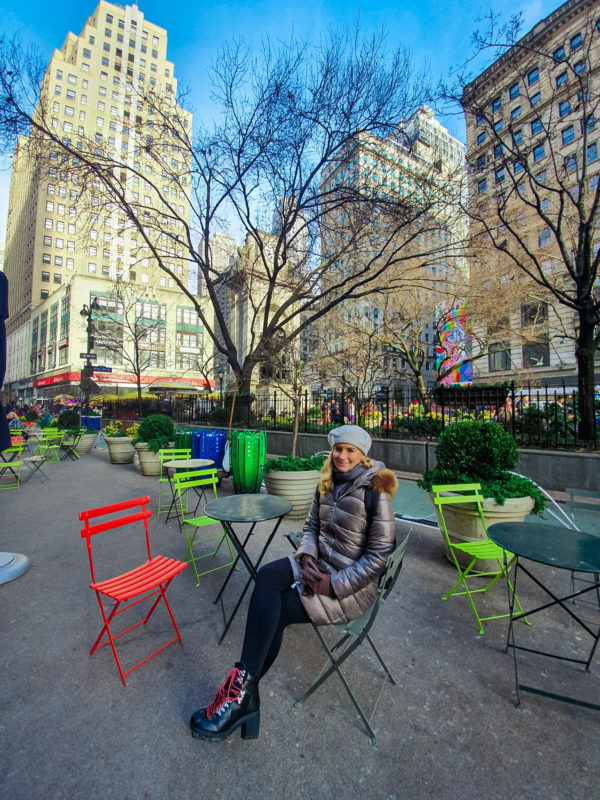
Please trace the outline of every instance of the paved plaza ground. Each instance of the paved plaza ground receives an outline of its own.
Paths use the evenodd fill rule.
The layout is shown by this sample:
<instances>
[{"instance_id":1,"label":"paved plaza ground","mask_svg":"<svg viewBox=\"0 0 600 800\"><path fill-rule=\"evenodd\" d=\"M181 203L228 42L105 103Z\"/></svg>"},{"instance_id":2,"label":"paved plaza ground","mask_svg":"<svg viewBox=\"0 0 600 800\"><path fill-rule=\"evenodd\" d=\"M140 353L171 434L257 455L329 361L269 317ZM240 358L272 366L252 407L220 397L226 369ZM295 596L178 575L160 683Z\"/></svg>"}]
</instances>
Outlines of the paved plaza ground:
<instances>
[{"instance_id":1,"label":"paved plaza ground","mask_svg":"<svg viewBox=\"0 0 600 800\"><path fill-rule=\"evenodd\" d=\"M183 636L183 646L174 645L130 675L123 687L109 648L88 655L101 624L95 596L90 590L87 554L78 519L80 510L148 494L156 511L157 480L141 476L134 465L109 465L107 451L98 448L78 461L47 465L48 482L33 478L18 491L0 492L0 550L27 554L32 566L24 576L0 586L2 709L0 717L0 796L9 800L196 800L200 798L228 800L383 800L506 798L592 800L600 796L599 713L529 694L516 709L512 655L505 653L506 620L489 623L481 637L464 599L441 600L456 576L445 557L439 531L421 526L411 536L404 568L395 590L381 612L374 635L398 683L387 687L374 721L379 743L374 748L336 676L299 709L292 706L322 662L319 642L309 625L288 629L279 659L261 685L261 738L244 742L237 733L221 744L193 740L187 727L190 713L209 701L240 653L247 600L222 645L216 644L223 626L222 610L213 604L224 573L209 574L196 589L190 568L175 579L168 593ZM599 702L600 653L587 674L574 664L522 655L520 677L555 691ZM525 632L534 646L558 645L566 653L582 656L589 644L562 612L551 611ZM183 555L183 537L176 524L151 519L152 550L178 559ZM373 698L376 666L366 647L346 670L358 690ZM165 635L166 621L162 614L121 647L124 660L140 645ZM556 590L565 590L566 572L545 570L544 576ZM278 532L269 552L270 558L289 553L289 545ZM246 580L242 570L232 578L225 602L229 603ZM490 608L503 609L507 599L502 587L487 599ZM531 606L536 594L524 585L520 600ZM284 520L279 531L298 530L298 525ZM135 546L132 537L119 540L128 552ZM224 479L219 492L231 493L231 481ZM257 552L263 527L251 549Z\"/></svg>"}]
</instances>

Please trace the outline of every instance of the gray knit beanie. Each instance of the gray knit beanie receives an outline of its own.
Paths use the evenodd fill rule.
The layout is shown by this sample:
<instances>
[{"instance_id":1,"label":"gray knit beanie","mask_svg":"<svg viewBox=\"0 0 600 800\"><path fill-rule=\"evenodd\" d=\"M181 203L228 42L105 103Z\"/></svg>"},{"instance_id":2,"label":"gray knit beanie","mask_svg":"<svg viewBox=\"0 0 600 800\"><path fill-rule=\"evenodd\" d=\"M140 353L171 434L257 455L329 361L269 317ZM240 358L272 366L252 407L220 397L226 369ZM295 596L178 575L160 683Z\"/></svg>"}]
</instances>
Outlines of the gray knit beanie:
<instances>
[{"instance_id":1,"label":"gray knit beanie","mask_svg":"<svg viewBox=\"0 0 600 800\"><path fill-rule=\"evenodd\" d=\"M343 443L355 446L366 455L371 447L371 437L365 430L358 426L354 425L344 425L331 430L328 435L328 442L332 449L335 445Z\"/></svg>"}]
</instances>

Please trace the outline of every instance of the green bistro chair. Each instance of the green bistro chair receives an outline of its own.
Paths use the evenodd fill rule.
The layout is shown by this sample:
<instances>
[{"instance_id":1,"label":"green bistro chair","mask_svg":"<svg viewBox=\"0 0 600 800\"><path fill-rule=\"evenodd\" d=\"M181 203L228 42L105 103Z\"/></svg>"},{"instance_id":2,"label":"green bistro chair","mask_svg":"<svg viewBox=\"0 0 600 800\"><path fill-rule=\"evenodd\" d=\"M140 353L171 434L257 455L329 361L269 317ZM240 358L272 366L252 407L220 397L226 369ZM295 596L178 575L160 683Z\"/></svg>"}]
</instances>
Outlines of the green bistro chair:
<instances>
[{"instance_id":1,"label":"green bistro chair","mask_svg":"<svg viewBox=\"0 0 600 800\"><path fill-rule=\"evenodd\" d=\"M199 586L201 576L224 568L233 566L235 560L233 551L225 530L220 523L210 517L197 512L202 502L205 506L206 500L217 496L217 470L213 468L174 473L173 479L183 531L186 539L186 547L185 560L192 565L196 579L196 586ZM224 543L229 553L229 560L209 569L199 572L196 563L205 558L217 556ZM208 526L219 526L219 531L213 535L202 539L197 539L200 529ZM195 554L194 549L208 542L217 542L213 550L199 554ZM191 511L190 498L196 498L195 509Z\"/></svg>"},{"instance_id":2,"label":"green bistro chair","mask_svg":"<svg viewBox=\"0 0 600 800\"><path fill-rule=\"evenodd\" d=\"M16 489L20 489L20 472L22 464L22 453L24 444L22 441L12 445L4 450L0 455L0 490Z\"/></svg>"},{"instance_id":3,"label":"green bistro chair","mask_svg":"<svg viewBox=\"0 0 600 800\"><path fill-rule=\"evenodd\" d=\"M515 555L505 551L488 538L473 542L457 543L450 540L443 512L444 506L469 503L473 505L477 511L487 538L487 528L483 514L481 488L479 483L471 484L454 484L433 486L434 503L438 509L441 523L440 527L453 562L459 574L458 579L443 599L447 600L453 596L466 596L477 621L479 633L484 634L483 622L511 616L509 612L487 616L480 616L472 596L478 593L487 593L501 578L505 579L511 594L513 589L507 573L516 559ZM473 572L478 559L488 559L497 561L498 568L491 571L481 572ZM456 553L465 553L472 558L465 569L461 565ZM471 587L474 580L486 582L485 586ZM515 594L515 601L520 613L524 613L519 601Z\"/></svg>"},{"instance_id":4,"label":"green bistro chair","mask_svg":"<svg viewBox=\"0 0 600 800\"><path fill-rule=\"evenodd\" d=\"M165 461L188 459L191 457L191 449L179 448L164 448L159 450L160 471L158 481L159 485L158 498L158 504L157 517L162 513L167 513L167 521L173 507L177 508L175 500L176 497L171 477L164 465Z\"/></svg>"}]
</instances>

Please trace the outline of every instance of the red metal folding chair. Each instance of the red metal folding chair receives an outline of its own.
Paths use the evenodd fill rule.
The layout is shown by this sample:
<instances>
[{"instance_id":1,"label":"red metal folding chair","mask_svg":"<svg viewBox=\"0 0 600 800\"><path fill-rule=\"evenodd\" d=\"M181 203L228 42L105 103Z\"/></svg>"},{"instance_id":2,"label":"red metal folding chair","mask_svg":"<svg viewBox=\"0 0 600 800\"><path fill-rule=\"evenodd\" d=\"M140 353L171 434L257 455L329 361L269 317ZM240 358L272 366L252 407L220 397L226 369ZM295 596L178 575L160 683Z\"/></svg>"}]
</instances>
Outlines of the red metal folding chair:
<instances>
[{"instance_id":1,"label":"red metal folding chair","mask_svg":"<svg viewBox=\"0 0 600 800\"><path fill-rule=\"evenodd\" d=\"M177 641L181 642L181 636L165 593L173 578L187 567L185 563L161 556L152 557L149 538L148 521L152 514L147 506L151 500L147 496L80 512L79 517L86 525L81 530L82 539L86 537L92 581L90 588L95 591L104 623L103 627L90 652L90 656L99 648L110 645L122 680L126 685L125 676ZM140 522L144 525L148 560L123 573L101 581L96 579L92 549L92 537L97 534L133 525ZM177 636L128 669L123 671L116 647L116 640L148 621L158 606L163 600ZM117 616L153 597L156 597L145 617L122 631L116 633L110 628ZM105 519L90 524L90 520ZM128 512L118 517L119 512Z\"/></svg>"}]
</instances>

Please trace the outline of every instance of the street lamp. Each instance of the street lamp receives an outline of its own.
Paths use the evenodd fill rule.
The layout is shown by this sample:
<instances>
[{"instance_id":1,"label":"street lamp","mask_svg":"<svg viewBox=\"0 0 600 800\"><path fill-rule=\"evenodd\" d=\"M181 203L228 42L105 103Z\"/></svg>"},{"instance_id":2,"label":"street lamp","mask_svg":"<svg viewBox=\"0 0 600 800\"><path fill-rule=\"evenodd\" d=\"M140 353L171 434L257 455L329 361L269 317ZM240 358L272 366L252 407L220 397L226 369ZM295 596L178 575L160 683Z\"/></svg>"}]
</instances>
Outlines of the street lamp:
<instances>
[{"instance_id":1,"label":"street lamp","mask_svg":"<svg viewBox=\"0 0 600 800\"><path fill-rule=\"evenodd\" d=\"M83 369L83 374L82 386L85 396L85 411L89 416L89 407L90 385L93 372L92 360L89 355L93 352L94 345L93 328L93 312L100 309L98 298L94 297L89 306L85 303L80 312L81 317L87 318L87 339L86 362Z\"/></svg>"},{"instance_id":2,"label":"street lamp","mask_svg":"<svg viewBox=\"0 0 600 800\"><path fill-rule=\"evenodd\" d=\"M221 405L223 405L223 386L224 370L221 366L217 372L220 384L220 395Z\"/></svg>"}]
</instances>

